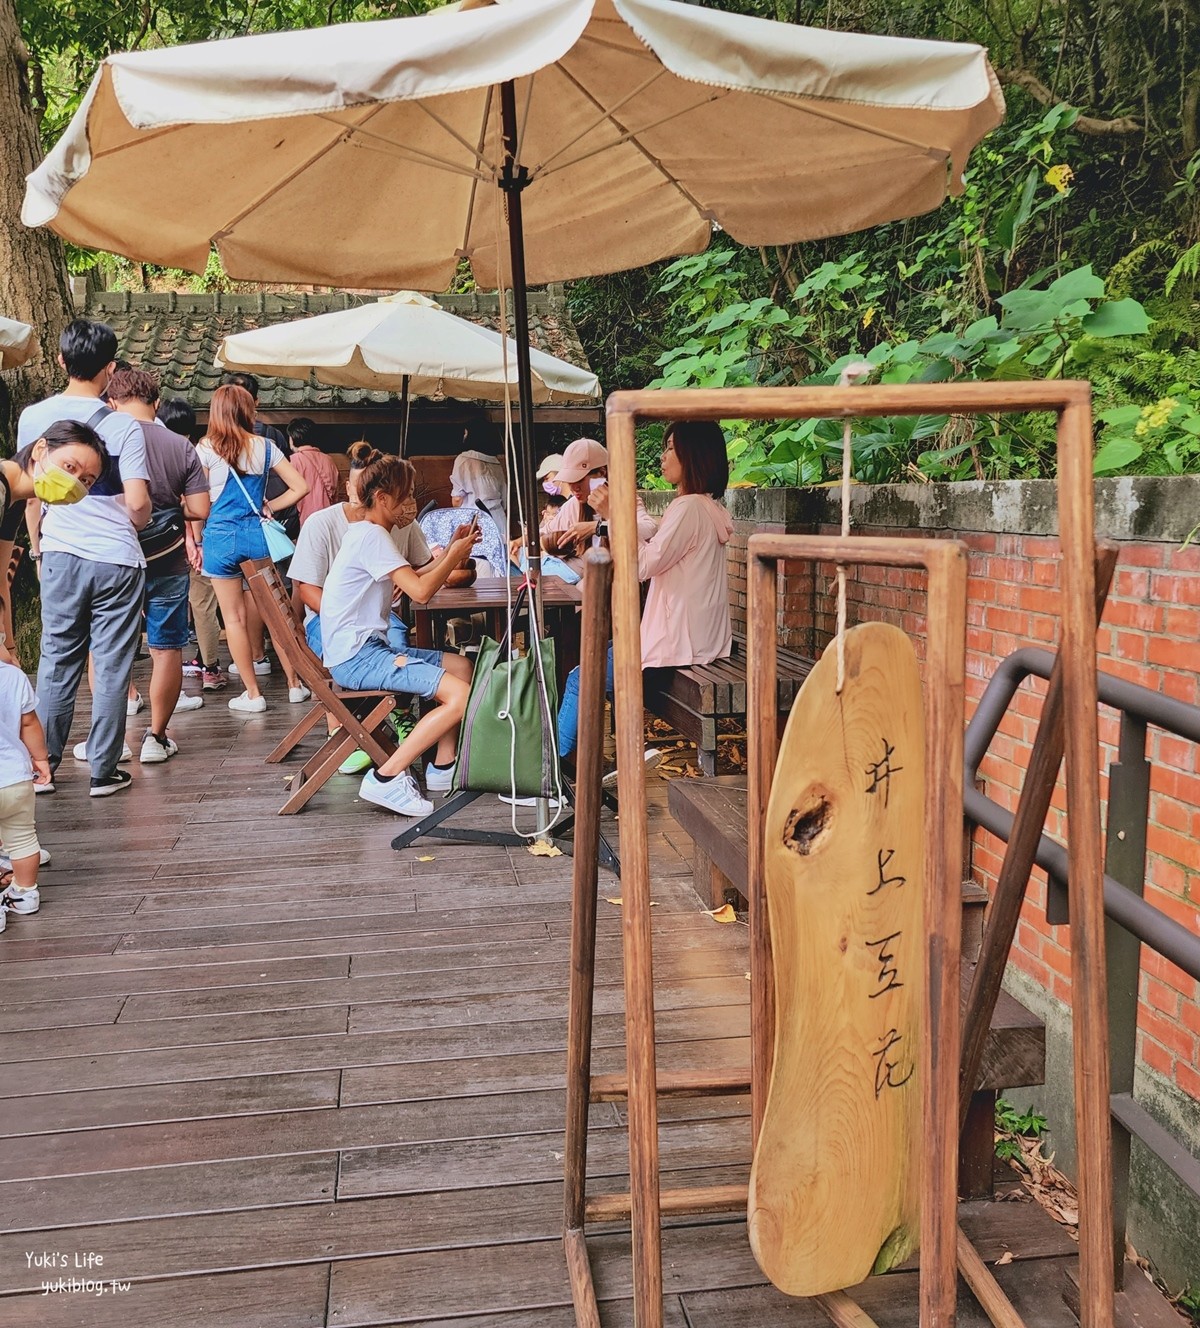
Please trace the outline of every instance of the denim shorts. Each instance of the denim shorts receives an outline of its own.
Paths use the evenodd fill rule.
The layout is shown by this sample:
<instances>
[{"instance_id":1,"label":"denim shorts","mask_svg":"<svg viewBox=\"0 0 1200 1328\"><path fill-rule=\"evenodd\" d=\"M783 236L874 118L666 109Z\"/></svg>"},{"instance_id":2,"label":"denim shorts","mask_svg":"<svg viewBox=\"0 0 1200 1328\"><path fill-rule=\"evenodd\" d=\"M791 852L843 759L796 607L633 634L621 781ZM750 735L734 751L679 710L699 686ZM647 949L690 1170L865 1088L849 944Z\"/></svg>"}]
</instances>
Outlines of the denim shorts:
<instances>
[{"instance_id":1,"label":"denim shorts","mask_svg":"<svg viewBox=\"0 0 1200 1328\"><path fill-rule=\"evenodd\" d=\"M150 648L167 649L182 649L188 645L188 598L190 579L188 572L179 575L147 576L145 586L145 605L147 638Z\"/></svg>"},{"instance_id":2,"label":"denim shorts","mask_svg":"<svg viewBox=\"0 0 1200 1328\"><path fill-rule=\"evenodd\" d=\"M405 653L412 657L422 660L440 668L442 652L408 646L408 627L394 612L389 618L387 637L388 644L395 654ZM319 614L314 614L305 621L306 639L310 648L320 659L323 655L323 646Z\"/></svg>"},{"instance_id":3,"label":"denim shorts","mask_svg":"<svg viewBox=\"0 0 1200 1328\"><path fill-rule=\"evenodd\" d=\"M353 658L330 668L331 676L338 685L348 690L375 690L411 694L426 699L434 697L441 683L445 671L441 666L441 653L408 648L402 653L380 637L373 637L364 644ZM397 666L396 658L402 658L407 662Z\"/></svg>"},{"instance_id":4,"label":"denim shorts","mask_svg":"<svg viewBox=\"0 0 1200 1328\"><path fill-rule=\"evenodd\" d=\"M245 560L268 558L268 551L260 522L256 519L232 523L206 523L202 547L204 575L222 579L240 579L242 575L240 563Z\"/></svg>"}]
</instances>

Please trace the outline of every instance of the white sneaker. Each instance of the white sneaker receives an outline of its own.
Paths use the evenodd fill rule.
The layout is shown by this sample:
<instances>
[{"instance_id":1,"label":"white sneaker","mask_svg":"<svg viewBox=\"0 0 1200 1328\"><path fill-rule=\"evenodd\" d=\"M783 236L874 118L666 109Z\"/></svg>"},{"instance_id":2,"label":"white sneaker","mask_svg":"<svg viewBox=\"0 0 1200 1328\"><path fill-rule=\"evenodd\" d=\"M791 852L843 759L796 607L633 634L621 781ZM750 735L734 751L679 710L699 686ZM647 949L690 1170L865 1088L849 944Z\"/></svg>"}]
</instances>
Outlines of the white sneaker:
<instances>
[{"instance_id":1,"label":"white sneaker","mask_svg":"<svg viewBox=\"0 0 1200 1328\"><path fill-rule=\"evenodd\" d=\"M537 805L539 799L535 797L515 797L505 794L497 795L501 802L507 805L523 807L532 807ZM546 800L549 808L557 810L563 805L563 799L552 797Z\"/></svg>"},{"instance_id":2,"label":"white sneaker","mask_svg":"<svg viewBox=\"0 0 1200 1328\"><path fill-rule=\"evenodd\" d=\"M246 691L239 695L230 699L227 706L232 710L247 713L261 713L266 711L267 707L266 699L262 694L252 699Z\"/></svg>"},{"instance_id":3,"label":"white sneaker","mask_svg":"<svg viewBox=\"0 0 1200 1328\"><path fill-rule=\"evenodd\" d=\"M433 804L422 797L414 779L408 774L401 774L381 783L373 769L365 775L360 786L359 794L361 798L402 816L421 817L433 812Z\"/></svg>"},{"instance_id":4,"label":"white sneaker","mask_svg":"<svg viewBox=\"0 0 1200 1328\"><path fill-rule=\"evenodd\" d=\"M294 704L299 704L308 701L312 695L311 691L303 683L296 687L290 687L288 694L289 703Z\"/></svg>"},{"instance_id":5,"label":"white sneaker","mask_svg":"<svg viewBox=\"0 0 1200 1328\"><path fill-rule=\"evenodd\" d=\"M431 762L427 762L425 769L425 782L426 790L442 792L450 790L452 786L455 772L455 763L444 769L440 769Z\"/></svg>"},{"instance_id":6,"label":"white sneaker","mask_svg":"<svg viewBox=\"0 0 1200 1328\"><path fill-rule=\"evenodd\" d=\"M0 871L6 871L11 870L12 866L11 857L7 852L0 850ZM44 866L49 865L51 861L51 856L50 851L44 848L40 848L39 853L39 865Z\"/></svg>"},{"instance_id":7,"label":"white sneaker","mask_svg":"<svg viewBox=\"0 0 1200 1328\"><path fill-rule=\"evenodd\" d=\"M147 730L141 748L139 760L142 764L160 763L165 762L178 752L178 746L170 737L159 738L152 730Z\"/></svg>"},{"instance_id":8,"label":"white sneaker","mask_svg":"<svg viewBox=\"0 0 1200 1328\"><path fill-rule=\"evenodd\" d=\"M76 761L87 763L90 759L88 754L86 740L75 745L73 749L73 756ZM124 742L118 762L127 763L133 761L133 754L128 744Z\"/></svg>"},{"instance_id":9,"label":"white sneaker","mask_svg":"<svg viewBox=\"0 0 1200 1328\"><path fill-rule=\"evenodd\" d=\"M130 717L134 716L144 708L145 702L140 693L136 693L132 699L127 699L127 716Z\"/></svg>"},{"instance_id":10,"label":"white sneaker","mask_svg":"<svg viewBox=\"0 0 1200 1328\"><path fill-rule=\"evenodd\" d=\"M38 912L40 905L40 897L37 886L23 889L13 884L0 891L0 905L18 916L27 916Z\"/></svg>"},{"instance_id":11,"label":"white sneaker","mask_svg":"<svg viewBox=\"0 0 1200 1328\"><path fill-rule=\"evenodd\" d=\"M658 748L646 748L643 753L644 769L649 772L655 769L661 761L663 754ZM616 785L618 781L618 770L614 768L603 775L601 783L603 787L610 788Z\"/></svg>"},{"instance_id":12,"label":"white sneaker","mask_svg":"<svg viewBox=\"0 0 1200 1328\"><path fill-rule=\"evenodd\" d=\"M192 695L181 693L173 711L174 714L197 710L203 707L205 701L201 695Z\"/></svg>"},{"instance_id":13,"label":"white sneaker","mask_svg":"<svg viewBox=\"0 0 1200 1328\"><path fill-rule=\"evenodd\" d=\"M256 676L266 676L271 673L272 667L269 659L265 657L261 659L253 661L253 671ZM241 675L236 664L231 662L228 670L229 676L240 677Z\"/></svg>"}]
</instances>

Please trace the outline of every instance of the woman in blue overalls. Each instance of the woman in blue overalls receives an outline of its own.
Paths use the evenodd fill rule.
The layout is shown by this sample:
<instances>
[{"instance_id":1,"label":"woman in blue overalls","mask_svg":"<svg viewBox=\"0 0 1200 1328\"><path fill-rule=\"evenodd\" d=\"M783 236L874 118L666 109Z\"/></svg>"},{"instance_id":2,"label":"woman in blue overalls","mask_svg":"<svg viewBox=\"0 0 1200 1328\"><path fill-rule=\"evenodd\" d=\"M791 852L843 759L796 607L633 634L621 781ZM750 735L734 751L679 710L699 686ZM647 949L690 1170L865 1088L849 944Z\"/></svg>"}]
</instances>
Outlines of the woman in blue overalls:
<instances>
[{"instance_id":1,"label":"woman in blue overalls","mask_svg":"<svg viewBox=\"0 0 1200 1328\"><path fill-rule=\"evenodd\" d=\"M211 579L225 625L228 647L246 690L229 701L230 710L252 713L264 712L268 705L258 686L247 632L241 561L269 556L260 518L292 506L308 493L308 484L272 442L254 434L255 405L250 393L238 385L218 387L211 400L207 432L196 450L209 478L211 511L205 525L202 549L204 574ZM267 477L273 470L288 486L285 492L265 503L264 493Z\"/></svg>"}]
</instances>

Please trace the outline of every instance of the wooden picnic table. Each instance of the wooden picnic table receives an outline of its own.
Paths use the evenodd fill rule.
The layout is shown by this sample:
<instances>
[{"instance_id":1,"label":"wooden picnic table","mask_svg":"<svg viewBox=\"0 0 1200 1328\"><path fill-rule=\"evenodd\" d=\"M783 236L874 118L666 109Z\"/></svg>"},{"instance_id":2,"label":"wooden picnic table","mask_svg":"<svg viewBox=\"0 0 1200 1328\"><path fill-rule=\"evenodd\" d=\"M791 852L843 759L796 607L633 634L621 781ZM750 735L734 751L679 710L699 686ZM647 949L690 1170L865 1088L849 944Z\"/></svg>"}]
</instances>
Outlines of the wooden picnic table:
<instances>
[{"instance_id":1,"label":"wooden picnic table","mask_svg":"<svg viewBox=\"0 0 1200 1328\"><path fill-rule=\"evenodd\" d=\"M414 624L414 644L424 649L436 649L442 637L440 630L448 618L483 613L488 616L488 633L498 641L503 635L509 595L515 600L520 583L514 579L510 590L504 578L482 578L468 587L442 587L426 605L413 604ZM546 631L555 641L560 694L567 672L578 663L579 633L577 609L582 599L582 586L569 584L558 577L548 576L541 579L541 592Z\"/></svg>"}]
</instances>

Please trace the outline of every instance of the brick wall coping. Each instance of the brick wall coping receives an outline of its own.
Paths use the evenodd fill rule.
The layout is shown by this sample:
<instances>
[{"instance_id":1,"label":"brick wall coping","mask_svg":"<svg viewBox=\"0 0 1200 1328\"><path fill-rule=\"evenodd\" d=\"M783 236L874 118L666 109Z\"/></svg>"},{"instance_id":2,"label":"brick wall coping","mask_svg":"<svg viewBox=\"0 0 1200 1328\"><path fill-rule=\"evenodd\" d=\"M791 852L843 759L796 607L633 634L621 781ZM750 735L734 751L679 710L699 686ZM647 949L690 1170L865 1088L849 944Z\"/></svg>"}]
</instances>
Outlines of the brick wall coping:
<instances>
[{"instance_id":1,"label":"brick wall coping","mask_svg":"<svg viewBox=\"0 0 1200 1328\"><path fill-rule=\"evenodd\" d=\"M858 527L882 527L920 530L1040 535L1057 535L1057 499L1055 482L1048 480L1021 481L908 483L893 485L857 485L852 488L852 523ZM1096 526L1099 537L1179 544L1200 524L1200 475L1162 477L1146 476L1100 479L1095 482ZM767 488L729 490L725 499L733 519L761 526L794 530L840 523L839 501L837 488ZM649 511L660 513L672 494L649 490L641 494Z\"/></svg>"}]
</instances>

